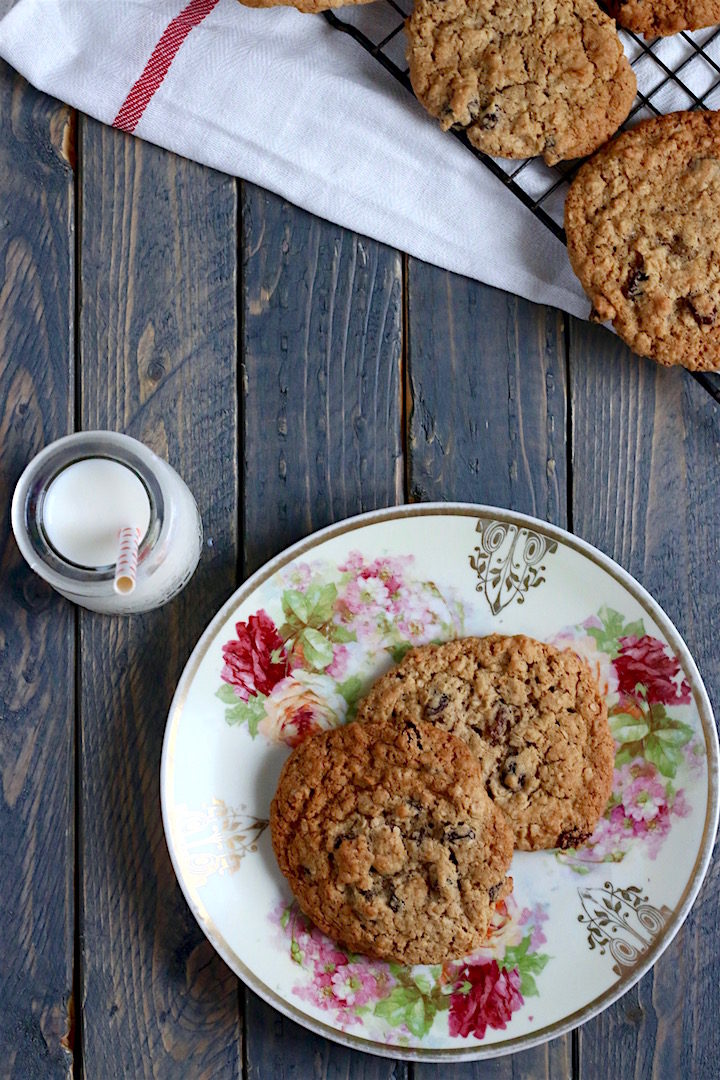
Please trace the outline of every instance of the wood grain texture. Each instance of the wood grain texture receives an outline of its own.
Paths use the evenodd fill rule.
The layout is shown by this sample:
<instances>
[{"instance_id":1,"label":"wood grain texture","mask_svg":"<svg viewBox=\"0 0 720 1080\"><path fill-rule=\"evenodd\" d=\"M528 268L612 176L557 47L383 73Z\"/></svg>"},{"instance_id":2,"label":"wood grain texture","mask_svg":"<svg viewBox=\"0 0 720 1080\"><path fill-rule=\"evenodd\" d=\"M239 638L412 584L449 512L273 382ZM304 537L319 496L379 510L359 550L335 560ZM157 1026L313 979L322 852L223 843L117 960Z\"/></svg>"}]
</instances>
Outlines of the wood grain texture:
<instances>
[{"instance_id":1,"label":"wood grain texture","mask_svg":"<svg viewBox=\"0 0 720 1080\"><path fill-rule=\"evenodd\" d=\"M716 481L720 457L720 408L684 371L667 369L635 357L604 329L572 321L570 347L573 429L573 518L575 531L616 559L645 585L670 615L691 648L716 708L720 702L720 658L717 648L720 625L718 570L720 563L720 492ZM716 1017L720 1003L720 967L715 934L720 916L720 871L714 861L687 923L652 972L610 1009L583 1027L581 1034L582 1080L604 1080L608 1075L637 1080L674 1080L678 1077L714 1080L718 1074L720 1035Z\"/></svg>"},{"instance_id":2,"label":"wood grain texture","mask_svg":"<svg viewBox=\"0 0 720 1080\"><path fill-rule=\"evenodd\" d=\"M3 873L0 895L0 1072L18 1080L44 1080L72 1075L71 999L73 982L73 887L75 698L74 685L74 610L25 565L11 535L9 510L13 489L25 465L43 446L73 429L73 415L74 179L65 153L73 119L67 107L36 92L0 61L0 318L0 542L0 562L3 586L0 613L0 864Z\"/></svg>"},{"instance_id":3,"label":"wood grain texture","mask_svg":"<svg viewBox=\"0 0 720 1080\"><path fill-rule=\"evenodd\" d=\"M400 362L402 343L401 256L380 245L315 218L248 184L243 197L244 272L243 303L244 346L243 397L245 439L244 532L244 573L248 573L293 541L330 522L366 510L402 501ZM405 1065L346 1049L303 1030L246 990L246 1059L248 1080L402 1080L407 1074Z\"/></svg>"},{"instance_id":4,"label":"wood grain texture","mask_svg":"<svg viewBox=\"0 0 720 1080\"><path fill-rule=\"evenodd\" d=\"M443 1072L451 1080L510 1080L572 1080L572 1036L556 1039L535 1049L484 1061L456 1064ZM412 1080L445 1080L438 1070L444 1067L431 1064L415 1064Z\"/></svg>"},{"instance_id":5,"label":"wood grain texture","mask_svg":"<svg viewBox=\"0 0 720 1080\"><path fill-rule=\"evenodd\" d=\"M459 499L513 508L564 525L566 517L565 346L561 314L412 259L408 269L409 399L409 484L411 498L422 501Z\"/></svg>"},{"instance_id":6,"label":"wood grain texture","mask_svg":"<svg viewBox=\"0 0 720 1080\"><path fill-rule=\"evenodd\" d=\"M539 516L566 526L566 369L563 315L412 259L408 268L409 421L408 484L413 500L455 500L496 505ZM572 1035L542 1047L494 1060L453 1066L453 1080L520 1079L567 1080L572 1076ZM415 1065L414 1080L434 1080L436 1065Z\"/></svg>"},{"instance_id":7,"label":"wood grain texture","mask_svg":"<svg viewBox=\"0 0 720 1080\"><path fill-rule=\"evenodd\" d=\"M81 130L82 251L80 336L82 426L122 430L148 444L178 470L195 494L203 519L206 541L199 569L187 589L166 608L126 620L81 613L81 823L80 834L83 1064L87 1077L230 1078L240 1074L242 1053L237 981L202 935L182 897L167 854L160 816L159 761L167 709L179 675L199 634L234 585L237 555L237 385L236 261L237 191L235 181L87 120Z\"/></svg>"},{"instance_id":8,"label":"wood grain texture","mask_svg":"<svg viewBox=\"0 0 720 1080\"><path fill-rule=\"evenodd\" d=\"M289 543L333 521L403 500L399 364L402 345L402 286L400 256L384 246L320 220L248 184L243 205L243 231L245 256L243 365L245 458L245 572L251 571Z\"/></svg>"}]
</instances>

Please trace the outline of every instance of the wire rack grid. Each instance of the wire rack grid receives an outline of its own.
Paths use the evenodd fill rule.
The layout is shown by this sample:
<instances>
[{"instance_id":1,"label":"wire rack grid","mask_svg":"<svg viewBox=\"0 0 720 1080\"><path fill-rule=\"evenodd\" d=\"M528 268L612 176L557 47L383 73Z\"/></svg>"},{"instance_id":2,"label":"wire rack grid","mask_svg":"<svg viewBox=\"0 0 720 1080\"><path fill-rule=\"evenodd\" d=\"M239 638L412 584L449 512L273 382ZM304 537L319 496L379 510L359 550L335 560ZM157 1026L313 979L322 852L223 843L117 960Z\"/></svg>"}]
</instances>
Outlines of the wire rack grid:
<instances>
[{"instance_id":1,"label":"wire rack grid","mask_svg":"<svg viewBox=\"0 0 720 1080\"><path fill-rule=\"evenodd\" d=\"M642 119L681 109L720 109L720 26L707 29L646 41L632 32L618 28L625 51L635 72L638 89L635 101L623 129L633 126ZM451 129L451 133L522 202L556 237L564 243L563 214L565 198L569 184L583 162L578 160L547 166L541 157L518 161L489 157L471 144L464 131ZM380 0L369 5L359 4L324 12L325 17L333 28L350 36L412 94L406 57L405 21L412 8L412 0ZM693 373L697 381L720 403L720 376Z\"/></svg>"}]
</instances>

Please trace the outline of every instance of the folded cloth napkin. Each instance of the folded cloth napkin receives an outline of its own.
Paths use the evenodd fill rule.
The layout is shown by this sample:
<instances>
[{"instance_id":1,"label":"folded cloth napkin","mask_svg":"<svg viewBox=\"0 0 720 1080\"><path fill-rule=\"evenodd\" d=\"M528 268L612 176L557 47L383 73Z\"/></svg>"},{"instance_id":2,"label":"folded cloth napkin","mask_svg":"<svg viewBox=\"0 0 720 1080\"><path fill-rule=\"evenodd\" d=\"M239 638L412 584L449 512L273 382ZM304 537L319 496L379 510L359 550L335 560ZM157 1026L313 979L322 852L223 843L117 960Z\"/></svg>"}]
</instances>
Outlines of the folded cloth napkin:
<instances>
[{"instance_id":1,"label":"folded cloth napkin","mask_svg":"<svg viewBox=\"0 0 720 1080\"><path fill-rule=\"evenodd\" d=\"M289 8L252 9L232 0L16 0L0 0L8 12L0 23L0 54L34 85L97 118L178 153L263 186L313 213L429 262L583 317L590 307L570 269L563 244L466 147L440 129L399 83L354 40L332 28L322 16L301 14ZM653 99L663 111L688 107L693 101L651 58L642 58L637 68L640 85L664 83ZM681 36L662 42L662 60L670 67L687 55L686 76L702 63L695 77L702 92L720 76ZM353 9L353 18L364 18L363 31L379 39L389 6L383 2Z\"/></svg>"}]
</instances>

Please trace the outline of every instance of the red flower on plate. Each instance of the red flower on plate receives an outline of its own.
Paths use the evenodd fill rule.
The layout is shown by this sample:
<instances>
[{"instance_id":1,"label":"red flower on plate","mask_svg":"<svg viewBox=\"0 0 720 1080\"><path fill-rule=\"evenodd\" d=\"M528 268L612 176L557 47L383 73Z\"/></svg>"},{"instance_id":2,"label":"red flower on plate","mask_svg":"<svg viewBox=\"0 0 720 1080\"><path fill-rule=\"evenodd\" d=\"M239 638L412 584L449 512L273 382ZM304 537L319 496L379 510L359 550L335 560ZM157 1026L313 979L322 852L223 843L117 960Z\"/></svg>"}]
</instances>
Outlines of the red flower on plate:
<instances>
[{"instance_id":1,"label":"red flower on plate","mask_svg":"<svg viewBox=\"0 0 720 1080\"><path fill-rule=\"evenodd\" d=\"M487 1028L505 1029L512 1013L521 1007L524 1000L520 991L520 975L517 967L508 972L505 968L500 969L496 961L465 965L459 973L454 992L450 997L449 1031L452 1036L468 1037L472 1033L479 1039L484 1038Z\"/></svg>"},{"instance_id":2,"label":"red flower on plate","mask_svg":"<svg viewBox=\"0 0 720 1080\"><path fill-rule=\"evenodd\" d=\"M262 608L256 615L251 615L246 622L237 622L236 627L237 640L230 641L223 646L224 664L221 675L222 679L234 687L239 697L245 701L258 694L268 695L276 684L287 675L287 660L283 642L273 621Z\"/></svg>"},{"instance_id":3,"label":"red flower on plate","mask_svg":"<svg viewBox=\"0 0 720 1080\"><path fill-rule=\"evenodd\" d=\"M669 655L663 642L648 635L639 638L630 635L619 639L621 653L612 661L617 674L620 693L630 697L635 696L635 688L639 683L647 688L647 700L651 703L670 705L688 704L691 700L690 687L684 679L679 685L676 681L681 665L673 655Z\"/></svg>"}]
</instances>

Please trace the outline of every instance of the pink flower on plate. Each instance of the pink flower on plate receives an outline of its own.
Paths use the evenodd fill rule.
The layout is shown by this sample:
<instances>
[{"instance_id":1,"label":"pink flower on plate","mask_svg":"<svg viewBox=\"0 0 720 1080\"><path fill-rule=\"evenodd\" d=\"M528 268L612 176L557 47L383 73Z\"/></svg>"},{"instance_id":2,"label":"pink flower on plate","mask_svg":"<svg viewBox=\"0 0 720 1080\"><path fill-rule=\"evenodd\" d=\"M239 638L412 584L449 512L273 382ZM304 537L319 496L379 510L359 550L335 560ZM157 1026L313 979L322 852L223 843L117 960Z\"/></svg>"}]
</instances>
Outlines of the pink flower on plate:
<instances>
[{"instance_id":1,"label":"pink flower on plate","mask_svg":"<svg viewBox=\"0 0 720 1080\"><path fill-rule=\"evenodd\" d=\"M650 858L654 860L657 856L669 831L671 826L670 817L670 809L665 805L653 820L643 824L645 829L644 834L647 846L647 851ZM638 834L643 835L639 829Z\"/></svg>"},{"instance_id":2,"label":"pink flower on plate","mask_svg":"<svg viewBox=\"0 0 720 1080\"><path fill-rule=\"evenodd\" d=\"M339 600L338 607L343 615L356 615L362 612L372 612L377 613L386 611L390 603L390 597L386 585L380 580L376 578L363 579L359 578L348 583Z\"/></svg>"},{"instance_id":3,"label":"pink flower on plate","mask_svg":"<svg viewBox=\"0 0 720 1080\"><path fill-rule=\"evenodd\" d=\"M333 658L331 662L325 670L326 674L336 680L341 681L347 672L350 658L350 651L346 645L336 645L333 650Z\"/></svg>"},{"instance_id":4,"label":"pink flower on plate","mask_svg":"<svg viewBox=\"0 0 720 1080\"><path fill-rule=\"evenodd\" d=\"M641 793L648 793L663 798L666 793L665 783L660 779L655 765L651 762L631 762L627 771L624 775L623 792L623 799L632 798Z\"/></svg>"},{"instance_id":5,"label":"pink flower on plate","mask_svg":"<svg viewBox=\"0 0 720 1080\"><path fill-rule=\"evenodd\" d=\"M335 1023L343 1030L363 1024L363 1018L351 1010L340 1007L335 1015Z\"/></svg>"},{"instance_id":6,"label":"pink flower on plate","mask_svg":"<svg viewBox=\"0 0 720 1080\"><path fill-rule=\"evenodd\" d=\"M647 688L647 700L651 703L670 705L689 704L691 697L689 684L683 678L678 686L677 677L680 672L680 664L676 657L669 652L663 642L648 635L641 637L629 636L620 638L620 654L613 662L617 674L620 693L630 697L635 696L635 688L639 683Z\"/></svg>"},{"instance_id":7,"label":"pink flower on plate","mask_svg":"<svg viewBox=\"0 0 720 1080\"><path fill-rule=\"evenodd\" d=\"M309 563L295 563L281 575L281 580L285 589L293 589L304 593L311 583L313 575L313 566Z\"/></svg>"},{"instance_id":8,"label":"pink flower on plate","mask_svg":"<svg viewBox=\"0 0 720 1080\"><path fill-rule=\"evenodd\" d=\"M357 576L363 569L365 564L363 555L358 550L354 550L349 553L344 562L338 565L338 570L342 573L349 573Z\"/></svg>"},{"instance_id":9,"label":"pink flower on plate","mask_svg":"<svg viewBox=\"0 0 720 1080\"><path fill-rule=\"evenodd\" d=\"M541 945L546 943L547 939L542 929L543 923L547 922L549 917L547 913L540 904L533 908L524 908L519 919L519 925L522 927L531 924L532 928L529 950L531 953L537 951Z\"/></svg>"},{"instance_id":10,"label":"pink flower on plate","mask_svg":"<svg viewBox=\"0 0 720 1080\"><path fill-rule=\"evenodd\" d=\"M472 1034L479 1039L484 1039L487 1027L504 1030L513 1013L523 1005L524 1000L520 991L520 973L515 967L511 972L504 968L500 969L496 960L485 963L465 965L459 973L454 992L450 997L449 1035L467 1037Z\"/></svg>"},{"instance_id":11,"label":"pink flower on plate","mask_svg":"<svg viewBox=\"0 0 720 1080\"><path fill-rule=\"evenodd\" d=\"M372 972L368 970L366 965L361 962L343 965L332 976L332 983L333 993L340 1003L348 1007L362 1006L377 996L377 982Z\"/></svg>"},{"instance_id":12,"label":"pink flower on plate","mask_svg":"<svg viewBox=\"0 0 720 1080\"><path fill-rule=\"evenodd\" d=\"M633 763L618 770L618 775L624 782L619 793L622 799L599 824L591 842L593 856L598 857L614 849L623 852L629 848L628 839L639 838L645 843L648 856L655 860L671 827L672 815L686 817L691 811L683 790L668 795L665 785L659 780L653 766L648 763Z\"/></svg>"},{"instance_id":13,"label":"pink flower on plate","mask_svg":"<svg viewBox=\"0 0 720 1080\"><path fill-rule=\"evenodd\" d=\"M686 760L690 774L694 780L705 774L707 768L706 761L706 753L704 743L698 739L694 739L686 748Z\"/></svg>"},{"instance_id":14,"label":"pink flower on plate","mask_svg":"<svg viewBox=\"0 0 720 1080\"><path fill-rule=\"evenodd\" d=\"M657 768L653 763L636 757L633 761L624 764L615 770L613 784L613 790L617 792L624 792L636 781L640 778L651 779L657 777Z\"/></svg>"},{"instance_id":15,"label":"pink flower on plate","mask_svg":"<svg viewBox=\"0 0 720 1080\"><path fill-rule=\"evenodd\" d=\"M613 827L612 832L615 837L623 833L632 834L633 830L633 822L627 815L626 810L623 804L617 804L612 810L609 816L609 822ZM596 835L600 831L596 828Z\"/></svg>"},{"instance_id":16,"label":"pink flower on plate","mask_svg":"<svg viewBox=\"0 0 720 1080\"><path fill-rule=\"evenodd\" d=\"M376 578L382 581L391 595L398 591L402 584L405 567L404 563L413 563L413 557L409 556L404 558L383 556L366 563L363 555L357 551L351 551L343 564L337 568L344 573L350 573L356 578L367 579Z\"/></svg>"},{"instance_id":17,"label":"pink flower on plate","mask_svg":"<svg viewBox=\"0 0 720 1080\"><path fill-rule=\"evenodd\" d=\"M648 821L658 816L662 808L667 805L671 806L673 812L683 816L680 808L686 806L683 790L669 794L667 785L660 777L653 763L636 761L625 765L621 769L616 771L615 789L621 801L620 807L628 817L636 821Z\"/></svg>"},{"instance_id":18,"label":"pink flower on plate","mask_svg":"<svg viewBox=\"0 0 720 1080\"><path fill-rule=\"evenodd\" d=\"M647 822L652 820L657 817L661 810L665 805L665 797L664 792L660 796L651 793L646 790L640 790L626 808L627 816L635 821L642 821Z\"/></svg>"},{"instance_id":19,"label":"pink flower on plate","mask_svg":"<svg viewBox=\"0 0 720 1080\"><path fill-rule=\"evenodd\" d=\"M354 617L349 625L356 635L357 641L367 652L371 652L382 649L386 645L392 630L385 612L364 611Z\"/></svg>"},{"instance_id":20,"label":"pink flower on plate","mask_svg":"<svg viewBox=\"0 0 720 1080\"><path fill-rule=\"evenodd\" d=\"M314 926L309 934L306 930L302 935L301 947L304 955L315 964L315 970L332 973L344 963L348 963L348 958L338 946Z\"/></svg>"},{"instance_id":21,"label":"pink flower on plate","mask_svg":"<svg viewBox=\"0 0 720 1080\"><path fill-rule=\"evenodd\" d=\"M309 1002L317 1007L325 1009L336 1007L337 1003L333 993L330 976L316 976L310 984L300 984L293 987L293 992L301 999Z\"/></svg>"},{"instance_id":22,"label":"pink flower on plate","mask_svg":"<svg viewBox=\"0 0 720 1080\"><path fill-rule=\"evenodd\" d=\"M428 635L429 631L436 629L439 621L436 615L428 605L426 597L412 592L405 593L394 607L394 616L397 628L402 637L415 642Z\"/></svg>"},{"instance_id":23,"label":"pink flower on plate","mask_svg":"<svg viewBox=\"0 0 720 1080\"><path fill-rule=\"evenodd\" d=\"M692 811L691 806L686 799L684 789L679 789L676 793L672 803L672 813L680 817L686 817L690 815Z\"/></svg>"},{"instance_id":24,"label":"pink flower on plate","mask_svg":"<svg viewBox=\"0 0 720 1080\"><path fill-rule=\"evenodd\" d=\"M360 571L360 576L365 579L373 577L379 578L384 584L388 592L391 596L398 592L402 586L403 570L402 559L387 557L381 557L374 560L371 564Z\"/></svg>"},{"instance_id":25,"label":"pink flower on plate","mask_svg":"<svg viewBox=\"0 0 720 1080\"><path fill-rule=\"evenodd\" d=\"M580 850L576 857L580 863L597 863L605 861L620 861L624 856L624 850L623 841L625 836L631 835L632 823L627 823L622 806L621 806L613 809L610 816L602 818L598 823L591 838ZM619 822L614 816L617 810L619 817Z\"/></svg>"},{"instance_id":26,"label":"pink flower on plate","mask_svg":"<svg viewBox=\"0 0 720 1080\"><path fill-rule=\"evenodd\" d=\"M270 742L277 743L283 742L294 747L310 734L342 725L347 709L347 702L337 691L335 681L327 676L296 669L292 674L275 685L265 704L265 714L257 728Z\"/></svg>"},{"instance_id":27,"label":"pink flower on plate","mask_svg":"<svg viewBox=\"0 0 720 1080\"><path fill-rule=\"evenodd\" d=\"M334 972L337 967L348 964L347 957L332 940L326 937L314 926L311 933L304 936L302 948L306 957L314 962L316 969L328 973Z\"/></svg>"},{"instance_id":28,"label":"pink flower on plate","mask_svg":"<svg viewBox=\"0 0 720 1080\"><path fill-rule=\"evenodd\" d=\"M284 649L284 644L271 617L262 608L245 622L239 621L235 627L237 639L226 643L223 647L224 665L221 674L222 679L233 687L240 698L246 702L250 696L266 695L287 675L287 660Z\"/></svg>"}]
</instances>

